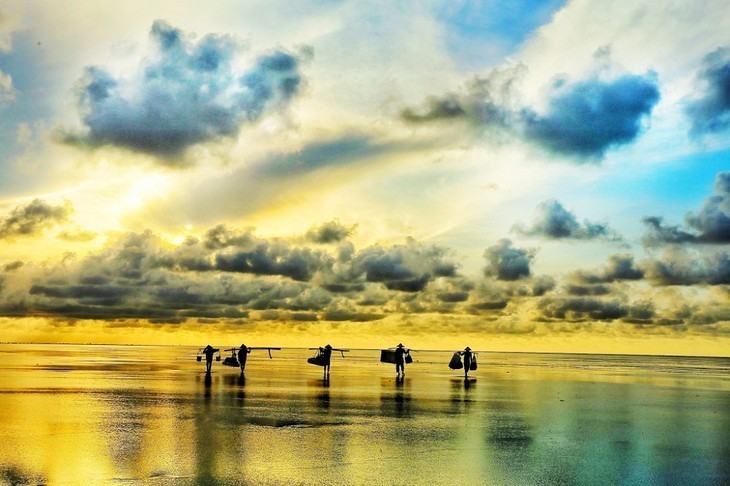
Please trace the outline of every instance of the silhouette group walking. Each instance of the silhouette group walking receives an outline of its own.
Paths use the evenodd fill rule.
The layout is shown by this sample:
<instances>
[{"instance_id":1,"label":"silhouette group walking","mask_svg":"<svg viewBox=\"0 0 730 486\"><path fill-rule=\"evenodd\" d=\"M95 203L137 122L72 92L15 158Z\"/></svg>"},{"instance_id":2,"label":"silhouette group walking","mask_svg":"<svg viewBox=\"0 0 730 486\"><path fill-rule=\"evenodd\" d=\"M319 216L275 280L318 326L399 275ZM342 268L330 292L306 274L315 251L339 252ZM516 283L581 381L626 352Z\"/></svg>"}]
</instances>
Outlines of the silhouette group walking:
<instances>
[{"instance_id":1,"label":"silhouette group walking","mask_svg":"<svg viewBox=\"0 0 730 486\"><path fill-rule=\"evenodd\" d=\"M396 377L400 380L404 379L406 365L413 362L410 349L399 343L396 347L381 350L380 362L395 364ZM339 351L343 357L351 350L335 348L328 344L322 347L310 348L317 351L315 355L307 359L308 363L322 367L324 380L328 380L330 375L332 352ZM477 355L468 345L465 349L454 353L448 365L452 370L464 369L464 378L468 380L468 373L477 369ZM254 349L267 349L272 359L271 350L280 350L281 348L266 347L258 348L249 347L242 343L239 347L234 347L226 350L232 353L224 360L223 365L240 368L243 377L248 356ZM220 362L220 349L208 345L198 352L197 360L201 362L201 357L205 355L207 375L211 373L213 358Z\"/></svg>"}]
</instances>

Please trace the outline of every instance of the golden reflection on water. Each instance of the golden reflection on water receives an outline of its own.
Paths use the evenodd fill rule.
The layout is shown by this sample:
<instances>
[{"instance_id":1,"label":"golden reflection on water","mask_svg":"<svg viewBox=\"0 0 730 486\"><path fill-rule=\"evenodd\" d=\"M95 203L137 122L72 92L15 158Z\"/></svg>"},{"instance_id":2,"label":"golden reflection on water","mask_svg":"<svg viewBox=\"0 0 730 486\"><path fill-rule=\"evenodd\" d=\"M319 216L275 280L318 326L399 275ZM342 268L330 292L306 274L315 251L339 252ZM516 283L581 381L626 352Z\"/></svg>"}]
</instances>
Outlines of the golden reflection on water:
<instances>
[{"instance_id":1,"label":"golden reflection on water","mask_svg":"<svg viewBox=\"0 0 730 486\"><path fill-rule=\"evenodd\" d=\"M592 483L599 479L609 482L722 482L730 477L725 454L730 448L730 391L727 361L672 360L644 362L637 358L575 358L535 356L485 356L469 381L444 367L448 357L422 355L401 380L365 352L334 362L330 380L322 379L321 369L304 363L309 352L283 351L274 360L252 356L245 375L216 363L213 373L207 376L189 348L84 346L0 346L0 484L61 484L162 481L186 484L224 483L283 484L422 482L432 484L470 483Z\"/></svg>"}]
</instances>

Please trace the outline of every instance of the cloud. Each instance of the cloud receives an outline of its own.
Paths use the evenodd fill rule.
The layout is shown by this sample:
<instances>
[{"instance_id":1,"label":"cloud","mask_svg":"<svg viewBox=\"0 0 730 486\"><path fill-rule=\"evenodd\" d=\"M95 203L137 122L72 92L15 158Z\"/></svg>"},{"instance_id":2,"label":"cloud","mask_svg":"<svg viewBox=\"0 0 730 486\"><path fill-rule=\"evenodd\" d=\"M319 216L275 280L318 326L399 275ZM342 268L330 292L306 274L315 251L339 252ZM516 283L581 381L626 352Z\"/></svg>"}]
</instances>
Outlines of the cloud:
<instances>
[{"instance_id":1,"label":"cloud","mask_svg":"<svg viewBox=\"0 0 730 486\"><path fill-rule=\"evenodd\" d=\"M650 73L643 75L625 75L609 81L593 78L572 83L564 79L555 80L545 113L538 113L529 108L522 111L525 137L558 154L590 159L602 159L608 149L632 142L639 135L643 118L649 115L660 96L655 73Z\"/></svg>"},{"instance_id":2,"label":"cloud","mask_svg":"<svg viewBox=\"0 0 730 486\"><path fill-rule=\"evenodd\" d=\"M78 259L71 255L56 265L42 268L31 265L11 264L3 271L0 298L0 315L28 315L33 313L79 319L120 319L135 318L169 322L191 318L222 319L245 318L253 311L306 312L310 321L313 313L328 320L366 321L378 319L410 304L425 311L456 305L466 300L470 284L456 274L457 267L446 250L409 239L402 245L369 247L358 252L350 241L342 241L334 248L295 246L303 237L265 239L258 237L250 230L236 230L218 224L199 238L191 236L174 248L152 232L130 233L110 242L106 248ZM431 293L425 287L438 279L439 283Z\"/></svg>"},{"instance_id":3,"label":"cloud","mask_svg":"<svg viewBox=\"0 0 730 486\"><path fill-rule=\"evenodd\" d=\"M591 222L586 220L581 225L573 213L565 209L558 200L546 200L537 206L538 216L530 227L520 224L513 226L513 231L524 236L536 236L554 239L593 240L600 239L611 241L621 241L622 238L605 224Z\"/></svg>"},{"instance_id":4,"label":"cloud","mask_svg":"<svg viewBox=\"0 0 730 486\"><path fill-rule=\"evenodd\" d=\"M703 58L702 67L696 77L696 96L686 102L685 112L692 122L690 134L694 136L701 136L706 134L722 132L730 128L730 49L722 47L708 54Z\"/></svg>"},{"instance_id":5,"label":"cloud","mask_svg":"<svg viewBox=\"0 0 730 486\"><path fill-rule=\"evenodd\" d=\"M79 228L74 229L61 231L57 236L60 240L71 242L88 242L94 240L98 236L96 233L84 230Z\"/></svg>"},{"instance_id":6,"label":"cloud","mask_svg":"<svg viewBox=\"0 0 730 486\"><path fill-rule=\"evenodd\" d=\"M4 272L11 272L20 268L24 266L26 264L22 261L16 261L18 260L11 262L3 265L0 269Z\"/></svg>"},{"instance_id":7,"label":"cloud","mask_svg":"<svg viewBox=\"0 0 730 486\"><path fill-rule=\"evenodd\" d=\"M518 86L527 69L522 63L506 68L493 70L488 76L474 78L460 93L449 93L444 96L428 98L421 109L406 108L401 113L401 118L410 123L423 123L444 120L464 119L483 127L504 130L532 142L553 153L583 160L601 160L609 149L633 142L641 131L644 118L649 116L660 97L656 74L651 72L641 75L625 74L608 80L597 75L578 81L571 81L564 76L554 80L547 95L546 109L538 110L529 106L520 106Z\"/></svg>"},{"instance_id":8,"label":"cloud","mask_svg":"<svg viewBox=\"0 0 730 486\"><path fill-rule=\"evenodd\" d=\"M596 285L580 285L568 284L565 289L568 294L575 296L596 296L607 295L611 293L611 289L609 286L600 284Z\"/></svg>"},{"instance_id":9,"label":"cloud","mask_svg":"<svg viewBox=\"0 0 730 486\"><path fill-rule=\"evenodd\" d=\"M352 266L356 274L364 274L366 282L382 282L388 289L409 292L415 292L423 290L430 281L437 277L449 277L456 276L457 265L447 259L447 253L444 249L434 246L425 246L412 239L408 239L405 245L398 245L388 248L373 246L363 250L354 256Z\"/></svg>"},{"instance_id":10,"label":"cloud","mask_svg":"<svg viewBox=\"0 0 730 486\"><path fill-rule=\"evenodd\" d=\"M642 239L643 244L650 247L660 244L672 244L693 243L697 242L697 236L683 230L678 226L665 224L663 218L658 216L650 216L642 218L641 222L646 226L646 232Z\"/></svg>"},{"instance_id":11,"label":"cloud","mask_svg":"<svg viewBox=\"0 0 730 486\"><path fill-rule=\"evenodd\" d=\"M623 281L640 280L644 278L644 271L637 267L634 262L634 257L629 254L619 254L610 256L606 265L600 270L595 272L579 271L572 274L571 277L581 283L590 284L594 284L611 283L619 281Z\"/></svg>"},{"instance_id":12,"label":"cloud","mask_svg":"<svg viewBox=\"0 0 730 486\"><path fill-rule=\"evenodd\" d=\"M232 246L249 247L255 244L256 240L251 229L241 233L229 228L225 224L220 224L206 231L204 242L204 247L215 250L225 248Z\"/></svg>"},{"instance_id":13,"label":"cloud","mask_svg":"<svg viewBox=\"0 0 730 486\"><path fill-rule=\"evenodd\" d=\"M15 98L15 91L13 85L12 77L4 72L0 71L0 103L10 101Z\"/></svg>"},{"instance_id":14,"label":"cloud","mask_svg":"<svg viewBox=\"0 0 730 486\"><path fill-rule=\"evenodd\" d=\"M664 253L661 258L650 259L642 262L642 268L646 274L646 278L656 285L730 285L730 255L725 251L720 251L703 254L675 249Z\"/></svg>"},{"instance_id":15,"label":"cloud","mask_svg":"<svg viewBox=\"0 0 730 486\"><path fill-rule=\"evenodd\" d=\"M486 249L484 253L484 257L487 261L487 265L484 270L485 276L493 276L500 280L505 280L510 281L530 276L530 264L535 256L535 250L512 247L512 242L508 239L502 239L497 244Z\"/></svg>"},{"instance_id":16,"label":"cloud","mask_svg":"<svg viewBox=\"0 0 730 486\"><path fill-rule=\"evenodd\" d=\"M730 243L730 172L719 172L716 177L714 187L715 194L707 198L703 206L697 213L691 212L685 216L685 223L693 232L685 231L678 226L665 224L663 218L655 216L646 217L642 219L647 229L642 241L647 247L662 244L703 243L714 244L725 244Z\"/></svg>"},{"instance_id":17,"label":"cloud","mask_svg":"<svg viewBox=\"0 0 730 486\"><path fill-rule=\"evenodd\" d=\"M337 243L349 237L353 232L356 226L346 226L335 220L311 228L306 232L306 237L309 241L322 244Z\"/></svg>"},{"instance_id":18,"label":"cloud","mask_svg":"<svg viewBox=\"0 0 730 486\"><path fill-rule=\"evenodd\" d=\"M5 239L20 236L35 236L52 227L66 221L72 212L72 208L69 202L60 205L54 206L40 199L36 199L24 206L19 206L15 208L8 214L0 219L0 239Z\"/></svg>"},{"instance_id":19,"label":"cloud","mask_svg":"<svg viewBox=\"0 0 730 486\"><path fill-rule=\"evenodd\" d=\"M215 255L215 268L221 271L247 273L258 275L278 275L288 277L300 281L309 281L315 273L332 264L332 258L324 252L307 248L292 248L282 242L264 242L257 245L253 250L245 251L222 252Z\"/></svg>"},{"instance_id":20,"label":"cloud","mask_svg":"<svg viewBox=\"0 0 730 486\"><path fill-rule=\"evenodd\" d=\"M730 172L722 172L717 174L714 185L715 195L711 196L707 199L699 212L687 214L685 219L688 225L699 233L698 240L705 243L730 243ZM730 64L727 69L730 70Z\"/></svg>"},{"instance_id":21,"label":"cloud","mask_svg":"<svg viewBox=\"0 0 730 486\"><path fill-rule=\"evenodd\" d=\"M401 117L406 121L412 123L420 123L461 118L466 119L483 126L500 127L506 128L513 124L517 112L514 108L514 101L517 97L517 86L527 72L527 67L523 63L493 70L485 76L476 76L458 93L449 93L440 97L433 96L426 99L424 106L419 109L407 108L401 111Z\"/></svg>"},{"instance_id":22,"label":"cloud","mask_svg":"<svg viewBox=\"0 0 730 486\"><path fill-rule=\"evenodd\" d=\"M236 71L235 61L240 51L237 41L229 35L209 34L198 40L161 20L153 22L150 34L155 54L143 59L133 76L117 78L104 68L93 66L87 67L78 87L78 99L87 133L67 135L66 141L95 147L111 145L168 159L180 155L191 146L235 136L245 124L254 122L280 107L286 106L299 91L303 82L300 67L302 59L299 55L280 50L261 55L243 72Z\"/></svg>"},{"instance_id":23,"label":"cloud","mask_svg":"<svg viewBox=\"0 0 730 486\"><path fill-rule=\"evenodd\" d=\"M12 34L16 27L16 23L15 19L10 17L2 11L0 11L0 52L7 52L11 50L11 40ZM0 70L0 103L13 100L15 96L15 90L13 86L13 81L10 75Z\"/></svg>"},{"instance_id":24,"label":"cloud","mask_svg":"<svg viewBox=\"0 0 730 486\"><path fill-rule=\"evenodd\" d=\"M656 314L652 302L641 301L631 304L625 303L615 298L607 299L592 297L581 296L564 298L560 297L551 297L542 299L538 304L537 308L542 319L574 322L597 321L608 321L623 320L629 322L649 323Z\"/></svg>"}]
</instances>

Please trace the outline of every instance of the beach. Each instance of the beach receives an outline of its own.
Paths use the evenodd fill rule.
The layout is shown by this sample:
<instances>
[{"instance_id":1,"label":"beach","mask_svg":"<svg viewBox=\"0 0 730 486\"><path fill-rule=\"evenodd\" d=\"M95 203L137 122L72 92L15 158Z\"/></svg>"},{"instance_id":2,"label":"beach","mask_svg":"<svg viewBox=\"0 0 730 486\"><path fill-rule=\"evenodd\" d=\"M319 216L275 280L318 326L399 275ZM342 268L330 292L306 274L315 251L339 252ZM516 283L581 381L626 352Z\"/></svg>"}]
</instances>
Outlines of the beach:
<instances>
[{"instance_id":1,"label":"beach","mask_svg":"<svg viewBox=\"0 0 730 486\"><path fill-rule=\"evenodd\" d=\"M466 382L462 372L448 369L449 352L416 351L403 379L397 381L393 365L380 363L378 349L333 354L330 380L323 380L322 369L305 362L315 352L303 348L273 351L271 360L265 350L250 353L245 375L216 361L209 377L196 357L197 348L165 346L33 345L1 344L0 359L0 482L15 484L613 484L727 484L730 478L730 358L713 358L505 353L479 353L479 367Z\"/></svg>"}]
</instances>

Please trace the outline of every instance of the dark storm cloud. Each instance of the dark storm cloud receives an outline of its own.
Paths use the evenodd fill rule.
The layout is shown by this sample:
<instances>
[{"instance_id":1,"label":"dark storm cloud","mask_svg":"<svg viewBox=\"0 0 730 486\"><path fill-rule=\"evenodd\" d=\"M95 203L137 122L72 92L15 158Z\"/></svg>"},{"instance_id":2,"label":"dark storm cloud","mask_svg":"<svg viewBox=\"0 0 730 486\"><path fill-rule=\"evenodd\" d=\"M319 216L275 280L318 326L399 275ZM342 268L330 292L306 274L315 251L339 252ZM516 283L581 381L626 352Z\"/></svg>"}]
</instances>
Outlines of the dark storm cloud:
<instances>
[{"instance_id":1,"label":"dark storm cloud","mask_svg":"<svg viewBox=\"0 0 730 486\"><path fill-rule=\"evenodd\" d=\"M318 226L316 226L309 229L306 234L306 238L311 242L324 244L331 243L337 243L348 238L354 232L354 226L346 226L337 221L331 221Z\"/></svg>"},{"instance_id":2,"label":"dark storm cloud","mask_svg":"<svg viewBox=\"0 0 730 486\"><path fill-rule=\"evenodd\" d=\"M307 281L311 279L314 273L332 264L332 259L327 253L307 248L291 248L282 243L275 242L273 243L261 243L251 251L239 251L228 253L218 253L215 257L215 266L218 270L230 272L250 273L258 275L280 275L300 281Z\"/></svg>"},{"instance_id":3,"label":"dark storm cloud","mask_svg":"<svg viewBox=\"0 0 730 486\"><path fill-rule=\"evenodd\" d=\"M484 78L477 77L459 93L450 93L441 97L429 97L420 109L407 108L401 112L401 118L411 123L423 123L443 120L466 119L479 126L502 129L524 138L553 153L585 160L601 160L609 149L633 142L641 132L643 119L649 116L660 97L655 73L649 72L643 75L628 74L609 80L594 77L574 82L561 78L553 82L548 98L546 109L540 112L529 106L517 106L518 93L517 86L526 68L523 64L510 68L494 71Z\"/></svg>"},{"instance_id":4,"label":"dark storm cloud","mask_svg":"<svg viewBox=\"0 0 730 486\"><path fill-rule=\"evenodd\" d=\"M595 78L573 83L562 80L556 81L545 112L540 114L528 108L523 110L522 117L526 137L553 152L563 155L600 160L608 149L632 142L640 133L642 119L650 114L660 97L655 74L648 73L642 76L626 75L610 81L605 81Z\"/></svg>"},{"instance_id":5,"label":"dark storm cloud","mask_svg":"<svg viewBox=\"0 0 730 486\"><path fill-rule=\"evenodd\" d=\"M74 319L145 319L158 322L184 321L189 318L224 319L247 318L249 311L271 311L323 316L329 320L370 321L409 305L426 312L442 312L468 300L471 283L457 275L457 266L444 249L408 239L405 244L390 246L373 246L358 252L350 241L340 241L336 247L312 248L296 245L306 239L304 235L288 239L256 237L252 230L237 230L219 224L199 238L192 236L173 247L150 231L130 233L110 242L105 249L78 259L71 256L56 265L43 268L10 264L2 274L2 292L0 296L0 314L17 316L37 313ZM439 282L433 291L426 290L429 282Z\"/></svg>"},{"instance_id":6,"label":"dark storm cloud","mask_svg":"<svg viewBox=\"0 0 730 486\"><path fill-rule=\"evenodd\" d=\"M686 104L685 112L692 122L691 135L700 136L705 134L721 132L730 128L730 48L719 48L703 58L702 67L697 76L697 95Z\"/></svg>"},{"instance_id":7,"label":"dark storm cloud","mask_svg":"<svg viewBox=\"0 0 730 486\"><path fill-rule=\"evenodd\" d=\"M363 322L376 321L384 318L386 316L382 314L375 314L360 312L354 312L346 310L336 309L327 311L322 315L322 320L327 321L334 321L338 322L342 321Z\"/></svg>"},{"instance_id":8,"label":"dark storm cloud","mask_svg":"<svg viewBox=\"0 0 730 486\"><path fill-rule=\"evenodd\" d=\"M489 277L495 277L500 280L505 280L510 281L530 276L530 264L535 256L535 251L531 249L517 248L512 246L512 242L508 239L502 239L497 244L486 249L484 253L484 257L487 261L487 265L484 270L485 275Z\"/></svg>"},{"instance_id":9,"label":"dark storm cloud","mask_svg":"<svg viewBox=\"0 0 730 486\"><path fill-rule=\"evenodd\" d=\"M619 242L622 238L605 224L591 222L586 220L581 224L574 214L564 208L558 200L548 200L539 204L537 208L538 215L530 227L521 224L513 226L513 231L525 236L531 236L544 237L550 239L562 239L591 240L600 239Z\"/></svg>"},{"instance_id":10,"label":"dark storm cloud","mask_svg":"<svg viewBox=\"0 0 730 486\"><path fill-rule=\"evenodd\" d=\"M550 320L554 319L580 322L589 320L604 321L610 321L627 318L631 316L650 316L654 314L643 302L635 308L616 299L603 299L592 297L578 297L558 298L552 297L541 300L538 305L538 309L543 317Z\"/></svg>"},{"instance_id":11,"label":"dark storm cloud","mask_svg":"<svg viewBox=\"0 0 730 486\"><path fill-rule=\"evenodd\" d=\"M95 305L114 306L122 304L127 296L131 294L133 289L127 286L115 285L55 285L51 286L43 285L33 285L29 291L30 295L43 295L49 297L60 299L72 299L83 305Z\"/></svg>"},{"instance_id":12,"label":"dark storm cloud","mask_svg":"<svg viewBox=\"0 0 730 486\"><path fill-rule=\"evenodd\" d=\"M457 275L457 264L447 259L447 253L444 249L434 246L425 246L410 238L405 245L396 245L389 248L378 246L369 247L356 254L353 260L353 268L356 274L364 274L366 281L371 282L382 282L388 289L409 292L415 292L423 290L430 281L437 277L452 277Z\"/></svg>"},{"instance_id":13,"label":"dark storm cloud","mask_svg":"<svg viewBox=\"0 0 730 486\"><path fill-rule=\"evenodd\" d=\"M611 293L611 287L606 285L599 284L593 285L580 285L570 284L565 287L565 291L570 295L577 296L596 296L607 295Z\"/></svg>"},{"instance_id":14,"label":"dark storm cloud","mask_svg":"<svg viewBox=\"0 0 730 486\"><path fill-rule=\"evenodd\" d=\"M40 234L44 231L67 220L72 211L70 203L63 204L54 206L40 199L36 199L24 206L19 206L15 208L9 213L0 219L0 239L12 238L19 236L32 236Z\"/></svg>"},{"instance_id":15,"label":"dark storm cloud","mask_svg":"<svg viewBox=\"0 0 730 486\"><path fill-rule=\"evenodd\" d=\"M657 285L726 285L730 284L730 255L725 250L707 254L699 254L694 252L672 251L666 253L660 258L652 259L642 262L642 267L648 279Z\"/></svg>"},{"instance_id":16,"label":"dark storm cloud","mask_svg":"<svg viewBox=\"0 0 730 486\"><path fill-rule=\"evenodd\" d=\"M236 135L243 125L256 121L272 110L285 105L296 95L302 83L299 56L281 50L262 55L244 73L234 72L233 61L239 52L238 43L230 36L209 34L196 41L180 30L158 19L152 25L150 36L156 52L142 61L136 73L128 78L116 77L102 67L87 67L79 85L78 100L88 132L82 135L69 135L66 141L93 146L112 145L165 158L179 155L191 146Z\"/></svg>"},{"instance_id":17,"label":"dark storm cloud","mask_svg":"<svg viewBox=\"0 0 730 486\"><path fill-rule=\"evenodd\" d=\"M610 256L606 265L598 271L593 272L583 271L576 272L570 276L581 283L588 284L599 284L630 280L640 280L644 278L644 271L637 267L634 262L634 257L629 254L619 254Z\"/></svg>"},{"instance_id":18,"label":"dark storm cloud","mask_svg":"<svg viewBox=\"0 0 730 486\"><path fill-rule=\"evenodd\" d=\"M716 177L714 185L714 194L706 199L703 206L697 213L691 212L685 216L685 223L691 231L686 231L678 226L664 223L663 218L655 216L648 217L641 219L647 230L642 242L647 246L653 246L662 244L704 243L711 244L725 244L730 243L730 172L719 172Z\"/></svg>"}]
</instances>

